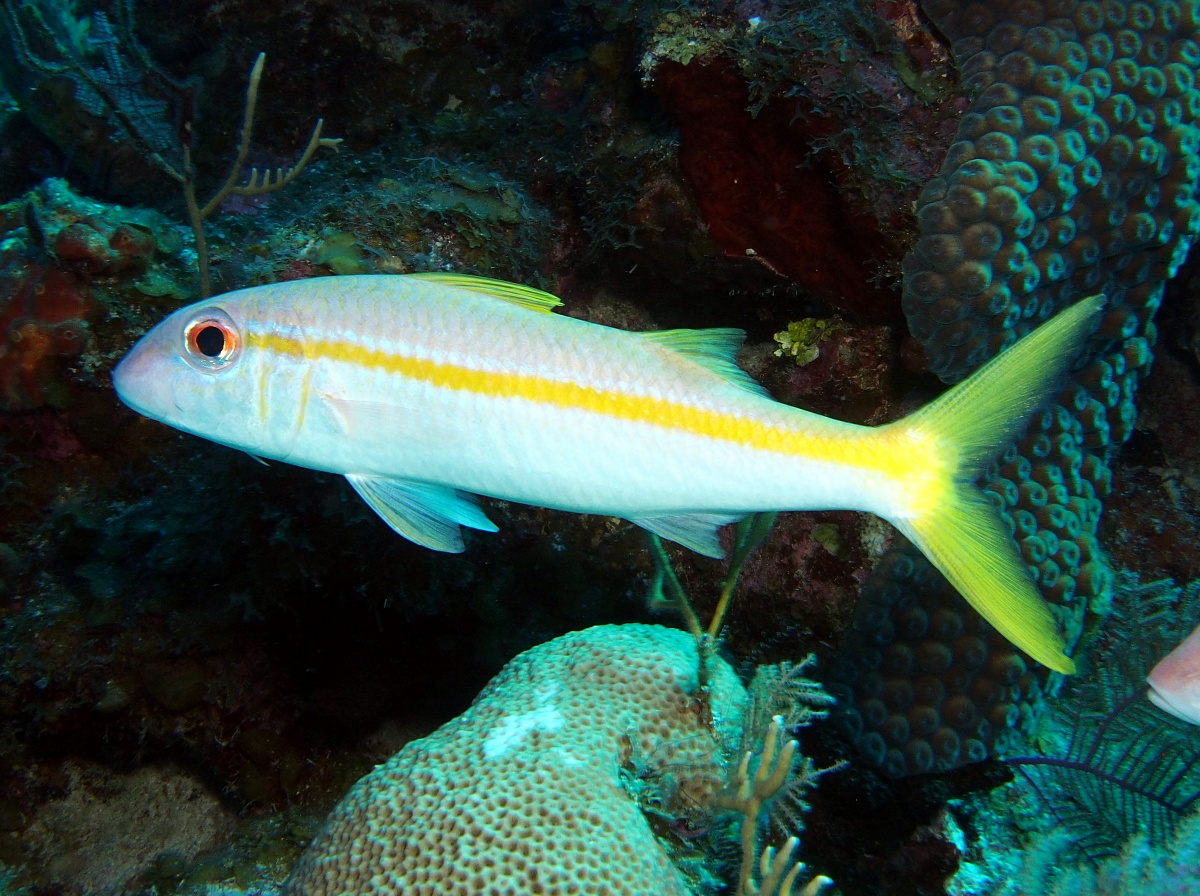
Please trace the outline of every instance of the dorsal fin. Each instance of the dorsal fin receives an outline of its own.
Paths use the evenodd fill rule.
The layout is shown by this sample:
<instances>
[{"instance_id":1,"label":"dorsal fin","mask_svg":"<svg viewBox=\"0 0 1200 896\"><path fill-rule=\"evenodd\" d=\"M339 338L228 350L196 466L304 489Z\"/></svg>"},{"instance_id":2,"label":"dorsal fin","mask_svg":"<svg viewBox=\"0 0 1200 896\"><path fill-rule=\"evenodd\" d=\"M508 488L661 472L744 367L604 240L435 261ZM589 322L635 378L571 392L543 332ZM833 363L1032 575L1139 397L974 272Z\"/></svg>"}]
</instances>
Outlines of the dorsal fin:
<instances>
[{"instance_id":1,"label":"dorsal fin","mask_svg":"<svg viewBox=\"0 0 1200 896\"><path fill-rule=\"evenodd\" d=\"M406 275L413 277L467 290L496 298L528 309L545 313L550 313L562 304L561 300L549 293L524 285L488 278L449 272L422 272Z\"/></svg>"},{"instance_id":2,"label":"dorsal fin","mask_svg":"<svg viewBox=\"0 0 1200 896\"><path fill-rule=\"evenodd\" d=\"M736 364L736 353L745 340L745 331L735 328L712 328L708 329L678 329L643 333L639 334L661 346L698 364L720 377L730 384L757 395L768 396L768 392L747 373Z\"/></svg>"}]
</instances>

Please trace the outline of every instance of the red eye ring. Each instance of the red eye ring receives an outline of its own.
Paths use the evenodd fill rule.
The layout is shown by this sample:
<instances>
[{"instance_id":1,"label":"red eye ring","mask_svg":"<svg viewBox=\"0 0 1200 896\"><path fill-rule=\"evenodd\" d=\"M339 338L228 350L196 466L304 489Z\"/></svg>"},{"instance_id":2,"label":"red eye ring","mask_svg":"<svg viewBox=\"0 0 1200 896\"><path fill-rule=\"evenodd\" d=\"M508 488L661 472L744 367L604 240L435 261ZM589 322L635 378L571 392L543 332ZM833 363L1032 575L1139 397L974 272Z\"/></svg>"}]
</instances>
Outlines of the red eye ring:
<instances>
[{"instance_id":1,"label":"red eye ring","mask_svg":"<svg viewBox=\"0 0 1200 896\"><path fill-rule=\"evenodd\" d=\"M218 308L207 308L200 312L183 330L185 357L194 366L206 371L222 370L232 364L239 352L241 341L239 332L229 315Z\"/></svg>"}]
</instances>

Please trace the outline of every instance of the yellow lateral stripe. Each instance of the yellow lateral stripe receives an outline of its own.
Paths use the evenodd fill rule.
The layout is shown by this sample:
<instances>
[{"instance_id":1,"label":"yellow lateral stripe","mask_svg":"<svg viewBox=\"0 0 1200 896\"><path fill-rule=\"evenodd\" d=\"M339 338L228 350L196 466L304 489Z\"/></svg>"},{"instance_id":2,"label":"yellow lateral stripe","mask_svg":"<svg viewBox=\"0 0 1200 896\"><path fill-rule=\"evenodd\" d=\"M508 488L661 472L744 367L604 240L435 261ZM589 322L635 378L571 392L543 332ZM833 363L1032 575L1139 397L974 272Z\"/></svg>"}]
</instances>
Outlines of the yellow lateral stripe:
<instances>
[{"instance_id":1,"label":"yellow lateral stripe","mask_svg":"<svg viewBox=\"0 0 1200 896\"><path fill-rule=\"evenodd\" d=\"M581 410L618 419L651 424L756 449L804 457L813 460L860 467L899 477L911 470L915 460L905 449L909 440L905 433L886 434L881 430L869 430L870 435L884 438L877 444L849 440L847 434L830 435L804 432L664 399L603 390L584 385L525 374L473 370L457 365L404 356L337 340L299 340L276 334L250 334L248 344L284 355L329 358L422 381L443 388L497 398L519 398L573 410Z\"/></svg>"}]
</instances>

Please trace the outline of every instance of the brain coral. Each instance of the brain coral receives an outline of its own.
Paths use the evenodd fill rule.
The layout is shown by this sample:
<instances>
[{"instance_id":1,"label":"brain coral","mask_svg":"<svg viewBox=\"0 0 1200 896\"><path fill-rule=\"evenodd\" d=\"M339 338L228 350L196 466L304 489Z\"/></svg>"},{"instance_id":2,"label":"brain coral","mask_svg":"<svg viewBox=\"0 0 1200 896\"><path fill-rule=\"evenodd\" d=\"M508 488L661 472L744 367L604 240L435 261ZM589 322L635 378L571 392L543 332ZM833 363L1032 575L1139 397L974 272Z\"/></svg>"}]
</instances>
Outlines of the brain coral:
<instances>
[{"instance_id":1,"label":"brain coral","mask_svg":"<svg viewBox=\"0 0 1200 896\"><path fill-rule=\"evenodd\" d=\"M535 647L511 661L480 695L469 710L428 737L412 743L361 780L341 802L294 872L285 891L293 896L343 893L448 896L472 894L647 894L684 896L692 891L654 833L641 807L652 801L657 816L684 816L708 803L725 778L723 767L736 741L746 693L728 665L718 659L710 670L708 688L701 688L695 639L683 632L651 625L599 626Z\"/></svg>"},{"instance_id":2,"label":"brain coral","mask_svg":"<svg viewBox=\"0 0 1200 896\"><path fill-rule=\"evenodd\" d=\"M1149 370L1156 333L1153 318L1167 280L1174 275L1194 240L1200 216L1195 194L1200 167L1200 92L1195 84L1200 57L1200 3L1073 0L1010 0L988 3L929 0L925 10L948 38L973 100L938 176L926 185L917 204L920 239L905 261L905 311L914 335L924 343L934 371L954 382L1057 311L1085 295L1106 293L1109 305L1087 359L1050 407L1034 417L1022 439L1004 452L982 482L1005 516L1031 571L1074 645L1088 610L1105 611L1111 577L1095 537L1103 499L1111 491L1109 460L1134 427L1136 384ZM864 755L893 776L948 767L985 756L1011 727L1027 728L1036 717L1042 692L1055 684L959 604L945 602L945 584L918 559L899 554L885 560L865 598L838 674L848 700L841 721Z\"/></svg>"}]
</instances>

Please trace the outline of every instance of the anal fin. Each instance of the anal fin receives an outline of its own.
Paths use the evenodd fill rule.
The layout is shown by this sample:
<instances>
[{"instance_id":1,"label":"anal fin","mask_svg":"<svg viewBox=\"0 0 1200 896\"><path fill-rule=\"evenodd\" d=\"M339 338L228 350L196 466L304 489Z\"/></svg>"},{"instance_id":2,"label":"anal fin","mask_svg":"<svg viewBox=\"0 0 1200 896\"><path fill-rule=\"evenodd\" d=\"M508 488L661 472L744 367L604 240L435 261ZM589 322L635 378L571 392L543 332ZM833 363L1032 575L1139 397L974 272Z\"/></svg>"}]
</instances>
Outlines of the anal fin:
<instances>
[{"instance_id":1,"label":"anal fin","mask_svg":"<svg viewBox=\"0 0 1200 896\"><path fill-rule=\"evenodd\" d=\"M727 514L704 512L696 513L636 518L630 518L631 522L665 539L679 544L705 556L719 559L726 556L719 542L717 531L720 527L743 519L744 514Z\"/></svg>"}]
</instances>

